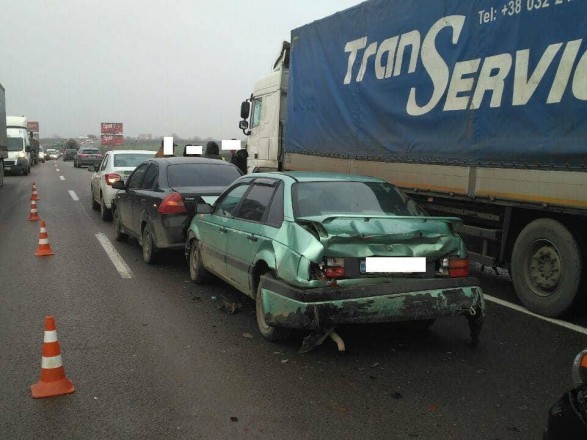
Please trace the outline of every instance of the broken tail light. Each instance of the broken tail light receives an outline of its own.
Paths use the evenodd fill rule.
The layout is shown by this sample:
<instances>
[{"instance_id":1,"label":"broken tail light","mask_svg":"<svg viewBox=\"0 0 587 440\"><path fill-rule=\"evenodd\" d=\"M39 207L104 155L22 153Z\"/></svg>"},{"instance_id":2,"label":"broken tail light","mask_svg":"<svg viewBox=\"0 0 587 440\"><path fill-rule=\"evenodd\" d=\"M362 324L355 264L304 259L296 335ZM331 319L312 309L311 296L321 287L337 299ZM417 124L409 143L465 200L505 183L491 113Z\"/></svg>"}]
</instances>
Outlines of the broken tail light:
<instances>
[{"instance_id":1,"label":"broken tail light","mask_svg":"<svg viewBox=\"0 0 587 440\"><path fill-rule=\"evenodd\" d=\"M343 278L345 275L344 258L326 258L326 264L324 268L325 277L329 279L339 278Z\"/></svg>"},{"instance_id":2,"label":"broken tail light","mask_svg":"<svg viewBox=\"0 0 587 440\"><path fill-rule=\"evenodd\" d=\"M118 181L122 180L120 175L115 173L108 173L106 174L105 175L105 179L106 183L108 186L112 186L112 184Z\"/></svg>"},{"instance_id":3,"label":"broken tail light","mask_svg":"<svg viewBox=\"0 0 587 440\"><path fill-rule=\"evenodd\" d=\"M444 258L441 262L440 272L444 275L447 275L452 278L465 277L469 276L469 260L466 258L462 259L455 256L450 256L452 257Z\"/></svg>"},{"instance_id":4,"label":"broken tail light","mask_svg":"<svg viewBox=\"0 0 587 440\"><path fill-rule=\"evenodd\" d=\"M167 196L160 205L157 212L161 214L180 214L187 213L183 200L181 196L178 192L173 192Z\"/></svg>"}]
</instances>

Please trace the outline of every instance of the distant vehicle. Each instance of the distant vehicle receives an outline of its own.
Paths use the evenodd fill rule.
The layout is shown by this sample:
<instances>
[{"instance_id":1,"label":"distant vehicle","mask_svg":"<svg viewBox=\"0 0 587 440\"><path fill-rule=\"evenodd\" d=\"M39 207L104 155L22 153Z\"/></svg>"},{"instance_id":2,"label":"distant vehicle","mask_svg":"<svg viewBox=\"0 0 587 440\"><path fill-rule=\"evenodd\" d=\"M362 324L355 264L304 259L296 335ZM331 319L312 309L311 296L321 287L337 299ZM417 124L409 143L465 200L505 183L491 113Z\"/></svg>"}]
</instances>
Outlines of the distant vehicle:
<instances>
[{"instance_id":1,"label":"distant vehicle","mask_svg":"<svg viewBox=\"0 0 587 440\"><path fill-rule=\"evenodd\" d=\"M102 220L107 220L111 219L111 204L118 190L112 188L112 184L118 181L125 181L135 168L143 162L154 157L155 151L139 150L114 150L106 152L102 161L97 167L88 168L95 171L91 178L91 186L92 208L95 210L100 210Z\"/></svg>"},{"instance_id":2,"label":"distant vehicle","mask_svg":"<svg viewBox=\"0 0 587 440\"><path fill-rule=\"evenodd\" d=\"M70 148L68 148L64 150L63 157L63 161L67 161L74 160L75 156L76 155L78 150L76 149Z\"/></svg>"},{"instance_id":3,"label":"distant vehicle","mask_svg":"<svg viewBox=\"0 0 587 440\"><path fill-rule=\"evenodd\" d=\"M7 142L6 117L5 108L5 90L0 83L0 187L2 187L4 183L4 171L5 161L8 157Z\"/></svg>"},{"instance_id":4,"label":"distant vehicle","mask_svg":"<svg viewBox=\"0 0 587 440\"><path fill-rule=\"evenodd\" d=\"M380 179L362 176L324 173L265 173L243 176L222 194L214 205L199 204L189 229L186 249L192 282L203 283L213 274L255 300L258 330L268 340L284 339L295 329L326 333L339 324L371 323L395 321L419 321L428 327L436 318L464 316L469 322L473 344L477 343L485 311L484 298L477 279L469 276L467 253L462 240L453 230L462 220L452 217L431 217L394 186Z\"/></svg>"},{"instance_id":5,"label":"distant vehicle","mask_svg":"<svg viewBox=\"0 0 587 440\"><path fill-rule=\"evenodd\" d=\"M161 249L183 250L185 246L186 232L194 212L195 205L208 196L214 199L235 180L243 174L235 165L212 159L181 157L150 159L140 165L129 177L126 183L120 181L113 183L112 187L120 190L112 202L112 210L116 241L125 241L129 235L136 237L142 245L143 261L153 265Z\"/></svg>"},{"instance_id":6,"label":"distant vehicle","mask_svg":"<svg viewBox=\"0 0 587 440\"><path fill-rule=\"evenodd\" d=\"M7 133L8 159L4 161L4 171L18 173L22 175L29 175L32 163L31 148L31 137L27 125L27 120L25 117L13 116L6 116Z\"/></svg>"},{"instance_id":7,"label":"distant vehicle","mask_svg":"<svg viewBox=\"0 0 587 440\"><path fill-rule=\"evenodd\" d=\"M58 150L54 149L47 149L45 153L45 156L46 160L56 160L59 158L60 154Z\"/></svg>"},{"instance_id":8,"label":"distant vehicle","mask_svg":"<svg viewBox=\"0 0 587 440\"><path fill-rule=\"evenodd\" d=\"M44 163L45 163L45 156L46 156L44 148L45 147L39 146L38 159L39 162Z\"/></svg>"},{"instance_id":9,"label":"distant vehicle","mask_svg":"<svg viewBox=\"0 0 587 440\"><path fill-rule=\"evenodd\" d=\"M99 149L91 147L81 147L77 152L74 157L74 166L79 168L85 166L96 166L100 164L103 158L103 156Z\"/></svg>"}]
</instances>

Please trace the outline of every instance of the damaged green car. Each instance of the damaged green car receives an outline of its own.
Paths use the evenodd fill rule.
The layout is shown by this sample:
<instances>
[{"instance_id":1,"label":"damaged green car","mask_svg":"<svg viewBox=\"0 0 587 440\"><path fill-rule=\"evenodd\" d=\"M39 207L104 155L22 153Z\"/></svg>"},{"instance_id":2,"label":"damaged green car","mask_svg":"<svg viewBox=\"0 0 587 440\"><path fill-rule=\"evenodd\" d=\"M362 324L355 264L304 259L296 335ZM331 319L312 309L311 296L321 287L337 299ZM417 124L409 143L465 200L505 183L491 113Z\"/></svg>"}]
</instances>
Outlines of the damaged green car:
<instances>
[{"instance_id":1,"label":"damaged green car","mask_svg":"<svg viewBox=\"0 0 587 440\"><path fill-rule=\"evenodd\" d=\"M253 174L241 177L218 198L214 205L199 204L189 229L186 248L191 280L202 284L213 274L256 300L257 327L266 339L275 340L286 338L293 328L307 330L320 341L339 324L370 323L397 321L421 321L428 324L437 318L463 316L468 319L473 344L477 344L485 310L483 295L477 280L469 276L467 255L462 239L454 232L461 219L428 216L418 205L392 185L380 179L362 176L324 173L289 172Z\"/></svg>"}]
</instances>

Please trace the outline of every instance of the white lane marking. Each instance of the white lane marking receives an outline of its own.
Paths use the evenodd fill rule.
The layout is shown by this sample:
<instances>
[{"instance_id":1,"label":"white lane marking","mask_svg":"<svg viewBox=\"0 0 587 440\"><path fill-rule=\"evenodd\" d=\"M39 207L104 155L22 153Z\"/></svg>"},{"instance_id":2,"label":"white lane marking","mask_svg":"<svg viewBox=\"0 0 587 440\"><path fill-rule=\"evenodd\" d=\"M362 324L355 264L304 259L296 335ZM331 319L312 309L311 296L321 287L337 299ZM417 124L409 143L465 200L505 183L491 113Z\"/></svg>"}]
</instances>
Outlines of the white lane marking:
<instances>
[{"instance_id":1,"label":"white lane marking","mask_svg":"<svg viewBox=\"0 0 587 440\"><path fill-rule=\"evenodd\" d=\"M59 172L61 170L57 168L56 171Z\"/></svg>"},{"instance_id":2,"label":"white lane marking","mask_svg":"<svg viewBox=\"0 0 587 440\"><path fill-rule=\"evenodd\" d=\"M79 201L79 198L73 190L68 190L68 191L70 195L74 201Z\"/></svg>"},{"instance_id":3,"label":"white lane marking","mask_svg":"<svg viewBox=\"0 0 587 440\"><path fill-rule=\"evenodd\" d=\"M99 233L95 235L123 279L124 278L129 279L134 277L134 276L130 268L116 250L108 238L104 233Z\"/></svg>"},{"instance_id":4,"label":"white lane marking","mask_svg":"<svg viewBox=\"0 0 587 440\"><path fill-rule=\"evenodd\" d=\"M64 181L65 179L65 177L63 176L59 176L60 180Z\"/></svg>"},{"instance_id":5,"label":"white lane marking","mask_svg":"<svg viewBox=\"0 0 587 440\"><path fill-rule=\"evenodd\" d=\"M523 307L500 299L486 294L484 294L485 299L489 301L503 306L528 315L562 327L582 334L587 335L587 328L583 327L564 321L556 319L545 317L534 313L529 311Z\"/></svg>"}]
</instances>

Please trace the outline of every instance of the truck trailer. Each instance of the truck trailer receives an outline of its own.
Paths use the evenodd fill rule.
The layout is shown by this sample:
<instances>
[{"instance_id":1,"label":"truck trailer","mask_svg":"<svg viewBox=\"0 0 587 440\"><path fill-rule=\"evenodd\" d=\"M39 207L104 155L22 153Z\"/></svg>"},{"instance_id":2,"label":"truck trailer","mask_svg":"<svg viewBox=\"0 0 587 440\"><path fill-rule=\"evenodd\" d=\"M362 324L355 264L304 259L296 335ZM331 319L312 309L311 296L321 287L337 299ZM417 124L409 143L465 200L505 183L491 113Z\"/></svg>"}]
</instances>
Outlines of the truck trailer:
<instances>
[{"instance_id":1,"label":"truck trailer","mask_svg":"<svg viewBox=\"0 0 587 440\"><path fill-rule=\"evenodd\" d=\"M458 231L467 244L470 259L486 266L508 268L519 300L532 312L556 318L576 310L587 288L587 25L587 2L566 0L371 0L291 31L291 42L284 42L271 74L257 82L249 99L242 103L240 128L248 135L248 171L289 170L330 171L377 176L397 185L432 215L461 217L465 224Z\"/></svg>"}]
</instances>

